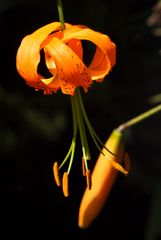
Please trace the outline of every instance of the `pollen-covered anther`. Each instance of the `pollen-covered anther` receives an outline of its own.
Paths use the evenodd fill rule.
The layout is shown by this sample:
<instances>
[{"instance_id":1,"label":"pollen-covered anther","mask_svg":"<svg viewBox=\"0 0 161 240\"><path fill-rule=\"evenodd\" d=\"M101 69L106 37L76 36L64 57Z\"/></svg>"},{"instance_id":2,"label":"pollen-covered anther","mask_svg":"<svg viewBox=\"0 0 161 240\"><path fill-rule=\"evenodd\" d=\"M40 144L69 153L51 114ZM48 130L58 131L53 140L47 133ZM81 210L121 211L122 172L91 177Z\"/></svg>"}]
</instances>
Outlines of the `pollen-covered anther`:
<instances>
[{"instance_id":1,"label":"pollen-covered anther","mask_svg":"<svg viewBox=\"0 0 161 240\"><path fill-rule=\"evenodd\" d=\"M61 183L59 175L59 167L57 162L55 162L53 166L53 173L55 181L57 185L57 186L61 186Z\"/></svg>"},{"instance_id":2,"label":"pollen-covered anther","mask_svg":"<svg viewBox=\"0 0 161 240\"><path fill-rule=\"evenodd\" d=\"M90 170L87 170L86 173L86 178L87 188L90 190L92 186L92 183L91 174Z\"/></svg>"},{"instance_id":3,"label":"pollen-covered anther","mask_svg":"<svg viewBox=\"0 0 161 240\"><path fill-rule=\"evenodd\" d=\"M64 172L62 182L62 188L64 196L67 197L69 196L68 180L68 173L66 172Z\"/></svg>"}]
</instances>

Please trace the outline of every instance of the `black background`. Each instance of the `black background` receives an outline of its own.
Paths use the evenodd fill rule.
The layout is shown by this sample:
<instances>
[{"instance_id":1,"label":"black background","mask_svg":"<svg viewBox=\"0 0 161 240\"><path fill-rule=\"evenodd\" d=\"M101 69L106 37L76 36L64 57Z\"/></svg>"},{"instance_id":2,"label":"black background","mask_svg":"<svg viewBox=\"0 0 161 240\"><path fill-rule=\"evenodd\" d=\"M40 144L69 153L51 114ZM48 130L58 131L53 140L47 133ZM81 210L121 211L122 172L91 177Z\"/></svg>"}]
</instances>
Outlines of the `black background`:
<instances>
[{"instance_id":1,"label":"black background","mask_svg":"<svg viewBox=\"0 0 161 240\"><path fill-rule=\"evenodd\" d=\"M131 162L131 171L128 177L119 174L111 193L102 211L98 217L88 229L82 230L78 228L77 223L79 205L85 186L85 181L81 173L81 156L79 140L76 153L69 180L69 186L70 196L65 199L60 189L56 187L53 179L52 168L54 161L61 162L65 155L72 137L72 123L69 97L64 95L60 92L51 96L44 96L42 91L36 92L25 84L24 80L17 74L15 59L17 50L23 37L49 22L58 21L56 1L0 1L0 55L1 59L0 74L0 188L1 195L0 216L1 221L0 228L0 234L4 235L4 240L9 236L24 239L24 238L65 239L89 240L100 239L161 240L161 234L160 228L161 222L161 117L160 113L131 128L127 136L126 149L130 156ZM112 130L120 124L154 106L149 100L153 96L161 93L161 58L160 54L161 44L161 36L154 36L153 31L155 26L151 27L147 25L147 20L152 13L156 1L148 0L137 1L131 0L101 0L97 1L88 0L74 1L63 1L65 21L74 24L85 24L91 28L109 35L116 44L117 48L117 63L110 75L100 84L94 84L87 94L83 94L84 104L91 122L94 128L104 142ZM90 139L92 156L91 165L92 169L99 153Z\"/></svg>"}]
</instances>

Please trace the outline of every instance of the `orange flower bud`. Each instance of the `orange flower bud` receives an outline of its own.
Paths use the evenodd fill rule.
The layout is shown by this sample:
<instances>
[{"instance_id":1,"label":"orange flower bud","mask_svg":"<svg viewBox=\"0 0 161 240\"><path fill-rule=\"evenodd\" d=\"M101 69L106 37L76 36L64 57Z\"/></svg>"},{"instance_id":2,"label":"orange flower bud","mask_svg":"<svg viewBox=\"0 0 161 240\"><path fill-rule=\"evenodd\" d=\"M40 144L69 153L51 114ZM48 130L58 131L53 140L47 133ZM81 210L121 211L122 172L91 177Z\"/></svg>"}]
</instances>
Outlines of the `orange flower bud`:
<instances>
[{"instance_id":1,"label":"orange flower bud","mask_svg":"<svg viewBox=\"0 0 161 240\"><path fill-rule=\"evenodd\" d=\"M110 136L105 144L105 146L99 156L93 171L91 175L92 181L92 187L90 191L87 187L86 189L83 196L80 206L78 223L79 227L83 228L87 228L98 215L104 205L107 198L116 178L118 171L121 171L127 174L127 171L123 169L123 168L120 164L124 155L124 146L122 133L117 130L114 130ZM111 153L106 149L108 149L113 153Z\"/></svg>"}]
</instances>

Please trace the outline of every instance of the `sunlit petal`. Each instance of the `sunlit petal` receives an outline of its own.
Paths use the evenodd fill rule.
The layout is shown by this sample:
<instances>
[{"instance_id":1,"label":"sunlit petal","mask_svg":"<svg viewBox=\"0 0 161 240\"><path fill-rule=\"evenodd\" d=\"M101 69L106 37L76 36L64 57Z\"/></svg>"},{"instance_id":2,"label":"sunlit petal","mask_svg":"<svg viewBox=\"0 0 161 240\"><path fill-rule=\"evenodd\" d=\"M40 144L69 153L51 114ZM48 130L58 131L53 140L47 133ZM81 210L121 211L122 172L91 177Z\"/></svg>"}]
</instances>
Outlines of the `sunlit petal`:
<instances>
[{"instance_id":1,"label":"sunlit petal","mask_svg":"<svg viewBox=\"0 0 161 240\"><path fill-rule=\"evenodd\" d=\"M65 30L61 32L61 25L59 22L55 22L42 27L33 33L25 37L22 41L17 53L16 62L17 69L20 75L26 80L27 84L37 89L43 89L45 94L55 92L60 88L64 94L73 95L76 87L82 86L86 93L93 80L102 81L106 75L110 72L115 63L115 46L107 35L92 30L85 26L79 25L72 25L65 22ZM90 65L87 67L83 60L83 53L82 40L90 41L92 43L96 46L96 50ZM45 60L46 70L50 72L52 76L47 78L38 72L38 68L41 58L40 50L45 52Z\"/></svg>"},{"instance_id":2,"label":"sunlit petal","mask_svg":"<svg viewBox=\"0 0 161 240\"><path fill-rule=\"evenodd\" d=\"M86 66L84 64L74 51L69 47L56 38L53 38L44 48L48 53L54 60L60 79L60 86L62 90L63 93L73 95L74 93L75 87L82 86L85 90L86 91L90 85L91 83L91 79Z\"/></svg>"},{"instance_id":3,"label":"sunlit petal","mask_svg":"<svg viewBox=\"0 0 161 240\"><path fill-rule=\"evenodd\" d=\"M66 42L67 41L71 38L74 38L82 40L86 40L90 41L96 45L96 51L92 61L89 67L90 73L92 77L92 80L99 80L103 78L109 73L116 62L116 47L115 45L108 36L92 30L86 27L81 28L80 26L75 26L75 28L73 27L70 35L68 34L64 35L63 39L62 40Z\"/></svg>"}]
</instances>

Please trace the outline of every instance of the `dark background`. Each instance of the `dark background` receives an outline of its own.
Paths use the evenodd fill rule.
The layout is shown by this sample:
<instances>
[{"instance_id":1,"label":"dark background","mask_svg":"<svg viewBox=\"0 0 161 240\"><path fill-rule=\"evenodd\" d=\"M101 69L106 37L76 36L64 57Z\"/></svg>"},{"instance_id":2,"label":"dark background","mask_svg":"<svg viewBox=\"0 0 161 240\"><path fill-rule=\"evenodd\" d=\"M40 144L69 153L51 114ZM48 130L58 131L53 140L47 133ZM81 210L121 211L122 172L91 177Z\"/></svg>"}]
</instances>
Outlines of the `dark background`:
<instances>
[{"instance_id":1,"label":"dark background","mask_svg":"<svg viewBox=\"0 0 161 240\"><path fill-rule=\"evenodd\" d=\"M1 32L0 43L0 141L0 197L1 201L0 208L0 232L6 240L8 236L24 239L26 237L31 238L92 240L96 239L161 240L161 117L160 113L131 128L127 136L126 149L130 156L131 162L131 171L128 177L119 174L111 193L100 215L87 230L78 229L77 222L79 205L85 186L85 181L81 174L81 155L79 141L69 181L70 197L65 199L61 191L56 187L53 179L52 168L54 161L61 162L65 155L72 137L72 123L69 97L64 95L59 92L50 96L44 96L42 91L36 92L32 88L28 87L16 71L15 60L17 50L23 37L49 22L58 21L58 16L56 2L51 0L41 1L10 0L6 1L0 0L0 28ZM150 26L146 23L152 14L157 1L149 0L136 1L132 0L101 0L97 1L87 0L75 1L69 0L63 2L65 18L67 22L75 24L84 24L94 29L109 35L117 46L117 65L103 83L93 85L87 94L83 94L84 103L89 117L94 128L104 142L113 129L122 123L154 106L160 102L150 101L151 97L161 93L161 34L156 34L155 28L161 29L160 21ZM90 139L92 158L91 168L93 167L99 153Z\"/></svg>"}]
</instances>

